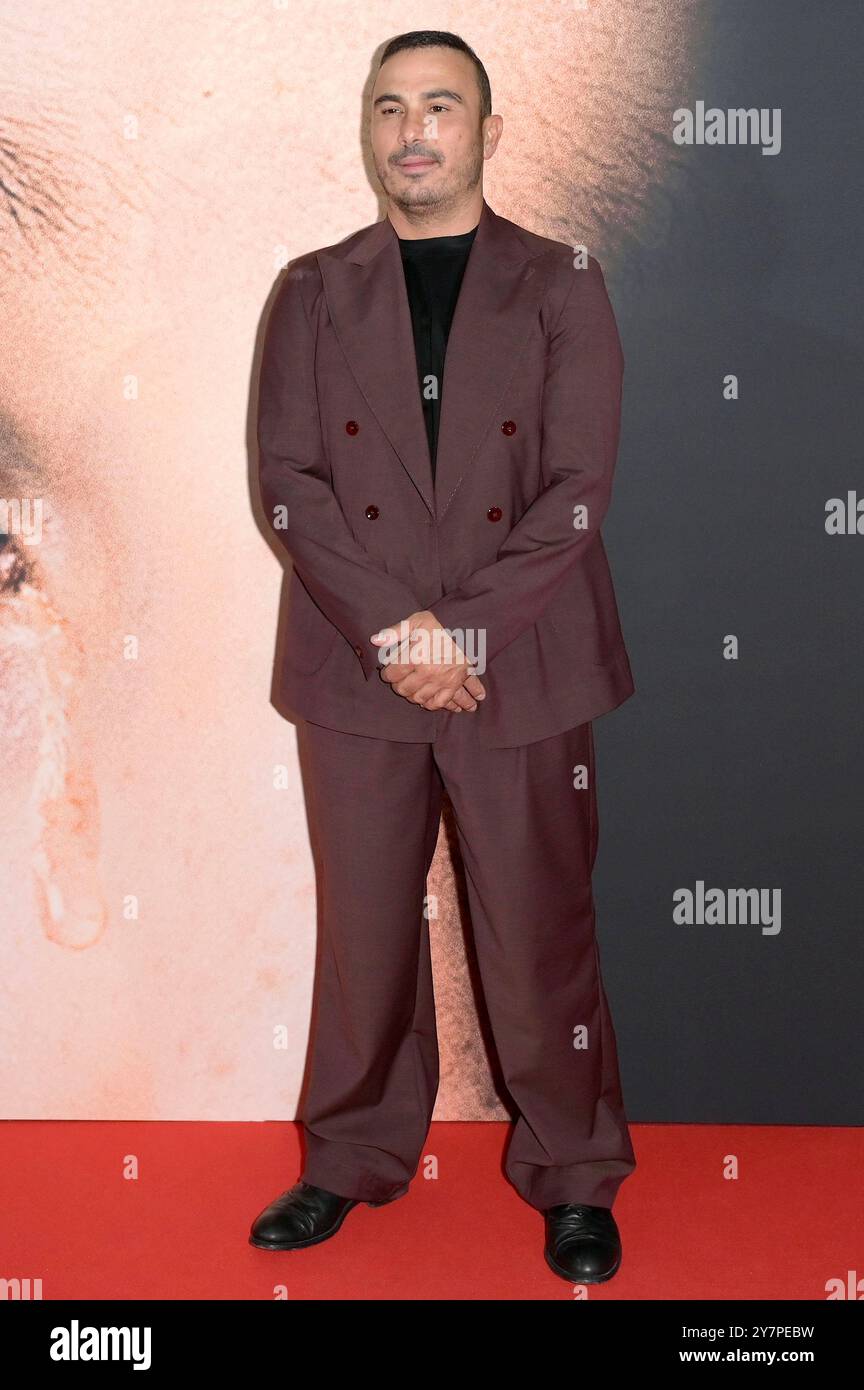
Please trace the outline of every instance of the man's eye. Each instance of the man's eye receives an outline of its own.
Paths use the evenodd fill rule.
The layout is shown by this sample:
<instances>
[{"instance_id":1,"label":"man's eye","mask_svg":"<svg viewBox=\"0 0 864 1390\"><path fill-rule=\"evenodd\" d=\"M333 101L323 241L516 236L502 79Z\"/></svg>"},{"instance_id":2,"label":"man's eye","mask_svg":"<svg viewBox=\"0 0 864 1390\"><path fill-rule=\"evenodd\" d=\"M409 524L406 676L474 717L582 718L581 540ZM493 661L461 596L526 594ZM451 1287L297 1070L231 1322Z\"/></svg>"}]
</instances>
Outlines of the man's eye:
<instances>
[{"instance_id":1,"label":"man's eye","mask_svg":"<svg viewBox=\"0 0 864 1390\"><path fill-rule=\"evenodd\" d=\"M18 592L24 583L32 578L32 565L28 557L16 542L14 537L6 533L0 532L0 597L4 597Z\"/></svg>"}]
</instances>

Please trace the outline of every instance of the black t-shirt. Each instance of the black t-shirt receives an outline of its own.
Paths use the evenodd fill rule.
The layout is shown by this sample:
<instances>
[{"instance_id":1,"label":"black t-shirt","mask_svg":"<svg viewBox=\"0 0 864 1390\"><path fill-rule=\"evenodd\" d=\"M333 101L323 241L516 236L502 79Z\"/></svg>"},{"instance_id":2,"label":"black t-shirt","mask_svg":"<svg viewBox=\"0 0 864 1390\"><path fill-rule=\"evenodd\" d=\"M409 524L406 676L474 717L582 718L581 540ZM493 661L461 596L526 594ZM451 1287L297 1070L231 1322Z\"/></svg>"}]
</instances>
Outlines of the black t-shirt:
<instances>
[{"instance_id":1,"label":"black t-shirt","mask_svg":"<svg viewBox=\"0 0 864 1390\"><path fill-rule=\"evenodd\" d=\"M407 291L411 312L420 390L433 473L435 469L439 418L447 341L467 260L477 227L464 234L413 239L399 239Z\"/></svg>"}]
</instances>

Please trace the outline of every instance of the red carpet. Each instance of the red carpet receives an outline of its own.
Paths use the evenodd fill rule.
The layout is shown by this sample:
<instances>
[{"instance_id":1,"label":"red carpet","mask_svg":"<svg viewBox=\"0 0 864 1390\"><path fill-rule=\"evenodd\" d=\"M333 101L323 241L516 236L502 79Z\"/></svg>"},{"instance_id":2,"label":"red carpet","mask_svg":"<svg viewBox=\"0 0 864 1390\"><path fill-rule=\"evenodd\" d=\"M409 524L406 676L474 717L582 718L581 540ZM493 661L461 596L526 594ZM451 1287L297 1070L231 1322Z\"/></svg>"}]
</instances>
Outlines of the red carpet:
<instances>
[{"instance_id":1,"label":"red carpet","mask_svg":"<svg viewBox=\"0 0 864 1390\"><path fill-rule=\"evenodd\" d=\"M407 1196L380 1210L359 1205L331 1240L303 1252L260 1252L247 1243L249 1224L261 1208L299 1176L299 1132L293 1123L6 1122L0 1126L0 1198L2 1202L1 1278L42 1279L42 1299L272 1299L280 1285L289 1300L532 1300L573 1299L573 1288L548 1270L543 1258L543 1218L521 1200L502 1175L501 1157L509 1126L495 1123L434 1123L424 1153L437 1159L438 1178L424 1178L425 1158ZM639 1167L622 1187L614 1209L625 1249L620 1271L610 1282L587 1289L590 1300L767 1299L826 1300L826 1281L864 1278L864 1204L861 1199L862 1131L852 1128L636 1125L630 1126ZM730 1154L738 1160L738 1180L723 1178ZM138 1178L123 1178L131 1157L138 1162Z\"/></svg>"}]
</instances>

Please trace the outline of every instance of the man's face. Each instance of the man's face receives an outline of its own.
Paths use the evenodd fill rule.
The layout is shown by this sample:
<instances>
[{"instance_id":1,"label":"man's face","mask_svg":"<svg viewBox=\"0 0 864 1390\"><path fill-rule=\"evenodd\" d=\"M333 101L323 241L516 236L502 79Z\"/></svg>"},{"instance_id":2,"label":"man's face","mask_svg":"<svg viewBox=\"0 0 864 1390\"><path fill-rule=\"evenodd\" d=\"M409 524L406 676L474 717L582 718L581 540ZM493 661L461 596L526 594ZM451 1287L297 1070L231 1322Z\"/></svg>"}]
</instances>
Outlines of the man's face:
<instances>
[{"instance_id":1,"label":"man's face","mask_svg":"<svg viewBox=\"0 0 864 1390\"><path fill-rule=\"evenodd\" d=\"M480 183L484 156L484 131L490 122L481 122L479 90L475 66L464 53L440 46L400 52L385 62L378 73L372 93L371 142L377 175L391 202L407 214L419 209L442 211L457 204Z\"/></svg>"},{"instance_id":2,"label":"man's face","mask_svg":"<svg viewBox=\"0 0 864 1390\"><path fill-rule=\"evenodd\" d=\"M250 386L264 308L284 260L337 241L381 215L361 168L360 112L374 48L391 29L392 7L367 0L360 30L314 0L265 5L246 0L118 5L108 0L9 0L0 17L0 44L11 72L0 115L0 499L44 500L39 536L0 536L0 721L4 782L0 805L0 894L16 1000L0 1019L27 1062L0 1074L0 1097L15 1114L36 1095L45 1113L137 1113L260 1118L277 1086L291 1105L307 1035L316 907L294 729L269 704L284 560L249 487ZM668 122L693 68L695 20L670 0L625 0L600 6L538 6L527 15L475 0L468 39L484 57L508 125L507 162L491 161L484 181L494 210L561 241L578 236L613 264L616 238L643 225L653 191L667 187ZM479 172L479 94L473 62L454 50L428 49L398 54L378 72L373 94L398 93L397 112L375 111L371 132L379 178L405 202L467 188ZM442 1083L441 1100L460 1119L488 1089L482 1050L466 1037L465 993L446 981L439 996L441 1039L459 1061ZM459 896L441 846L434 884L446 977L460 951ZM390 162L407 144L439 162L414 176ZM287 1022L291 1080L283 1051L248 1045ZM460 95L423 104L417 94L442 87ZM116 1020L119 1000L131 1026L124 1046ZM422 115L437 115L437 132L425 134ZM531 81L523 62L530 21Z\"/></svg>"}]
</instances>

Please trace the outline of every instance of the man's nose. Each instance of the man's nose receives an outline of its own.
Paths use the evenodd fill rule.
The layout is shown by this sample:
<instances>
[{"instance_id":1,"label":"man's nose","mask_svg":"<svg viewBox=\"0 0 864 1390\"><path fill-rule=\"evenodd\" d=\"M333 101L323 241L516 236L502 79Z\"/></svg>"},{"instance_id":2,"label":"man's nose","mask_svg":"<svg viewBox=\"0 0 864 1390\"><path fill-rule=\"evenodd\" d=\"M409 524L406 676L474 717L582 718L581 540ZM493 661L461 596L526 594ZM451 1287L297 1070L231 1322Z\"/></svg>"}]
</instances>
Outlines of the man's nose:
<instances>
[{"instance_id":1,"label":"man's nose","mask_svg":"<svg viewBox=\"0 0 864 1390\"><path fill-rule=\"evenodd\" d=\"M424 123L422 115L405 113L400 132L400 137L403 144L407 146L418 144L423 145L429 137L429 132Z\"/></svg>"}]
</instances>

